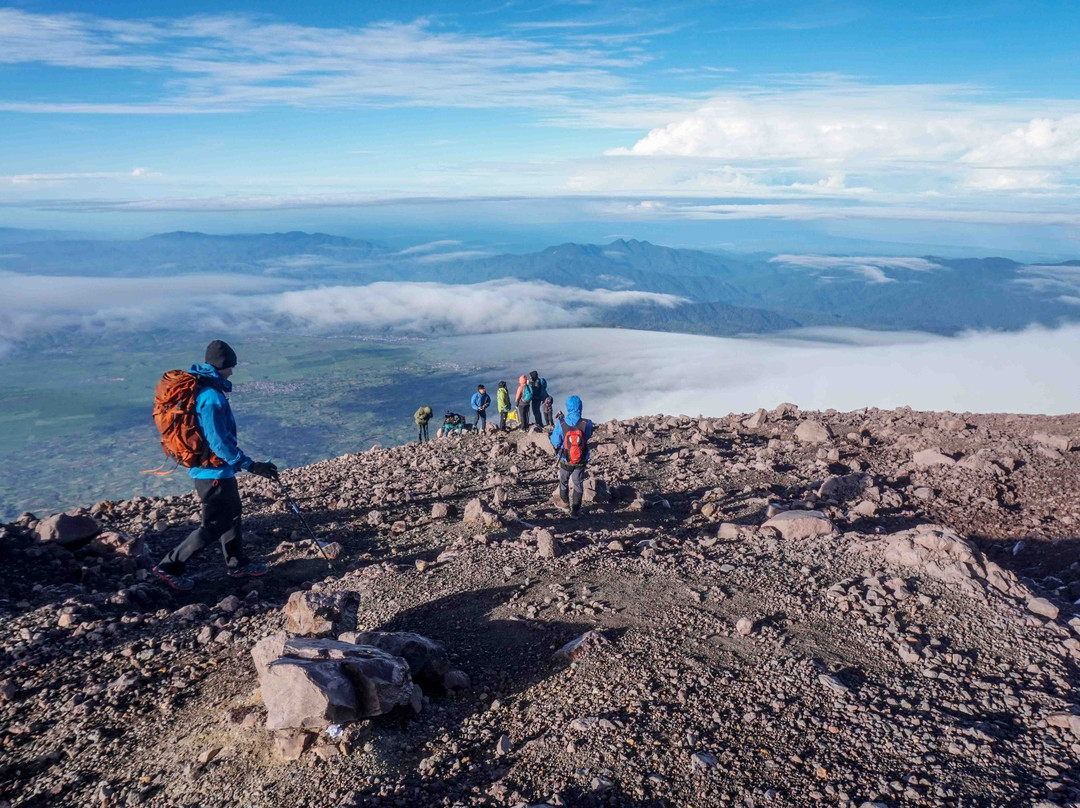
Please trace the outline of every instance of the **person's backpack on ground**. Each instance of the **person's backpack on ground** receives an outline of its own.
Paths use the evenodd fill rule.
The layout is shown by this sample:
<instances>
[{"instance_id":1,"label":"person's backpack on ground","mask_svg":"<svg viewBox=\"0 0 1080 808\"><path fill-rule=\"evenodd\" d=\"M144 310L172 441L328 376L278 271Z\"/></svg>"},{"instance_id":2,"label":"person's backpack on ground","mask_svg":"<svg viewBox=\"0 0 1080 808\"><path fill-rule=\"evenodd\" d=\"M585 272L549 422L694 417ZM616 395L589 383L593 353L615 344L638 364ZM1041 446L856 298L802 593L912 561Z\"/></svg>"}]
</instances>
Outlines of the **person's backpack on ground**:
<instances>
[{"instance_id":1,"label":"person's backpack on ground","mask_svg":"<svg viewBox=\"0 0 1080 808\"><path fill-rule=\"evenodd\" d=\"M591 421L582 417L583 406L579 396L570 396L566 401L566 415L557 420L550 438L552 445L556 448L559 461L559 495L562 506L570 506L570 515L575 518L580 515L585 472L589 457L589 445L593 432L593 425ZM571 482L573 486L572 497L568 496Z\"/></svg>"}]
</instances>

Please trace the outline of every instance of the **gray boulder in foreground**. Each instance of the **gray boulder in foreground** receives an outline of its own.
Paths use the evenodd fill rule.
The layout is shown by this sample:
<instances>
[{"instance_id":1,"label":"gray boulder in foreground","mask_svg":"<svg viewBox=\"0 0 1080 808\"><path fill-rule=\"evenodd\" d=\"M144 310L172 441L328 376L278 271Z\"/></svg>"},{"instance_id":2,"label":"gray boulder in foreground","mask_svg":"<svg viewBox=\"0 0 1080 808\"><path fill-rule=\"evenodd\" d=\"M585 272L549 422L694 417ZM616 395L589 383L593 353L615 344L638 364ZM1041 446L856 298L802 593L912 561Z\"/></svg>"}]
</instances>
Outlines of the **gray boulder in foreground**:
<instances>
[{"instance_id":1,"label":"gray boulder in foreground","mask_svg":"<svg viewBox=\"0 0 1080 808\"><path fill-rule=\"evenodd\" d=\"M251 651L258 671L262 698L267 710L267 729L317 729L383 714L413 702L414 687L408 663L402 658L373 647L317 638L288 638L281 633L262 639Z\"/></svg>"}]
</instances>

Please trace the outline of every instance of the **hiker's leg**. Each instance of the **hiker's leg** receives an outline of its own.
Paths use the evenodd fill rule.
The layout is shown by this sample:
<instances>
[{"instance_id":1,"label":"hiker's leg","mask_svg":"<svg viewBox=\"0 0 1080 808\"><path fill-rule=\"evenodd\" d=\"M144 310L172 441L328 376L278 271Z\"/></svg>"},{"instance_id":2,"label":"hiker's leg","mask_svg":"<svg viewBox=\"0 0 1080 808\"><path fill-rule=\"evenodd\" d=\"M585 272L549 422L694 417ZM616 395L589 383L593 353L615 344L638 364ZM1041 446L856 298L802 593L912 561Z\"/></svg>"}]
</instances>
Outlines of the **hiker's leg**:
<instances>
[{"instance_id":1,"label":"hiker's leg","mask_svg":"<svg viewBox=\"0 0 1080 808\"><path fill-rule=\"evenodd\" d=\"M564 506L569 502L568 487L571 474L571 470L560 465L559 470L559 497Z\"/></svg>"},{"instance_id":2,"label":"hiker's leg","mask_svg":"<svg viewBox=\"0 0 1080 808\"><path fill-rule=\"evenodd\" d=\"M220 529L219 538L225 560L229 567L241 567L247 562L242 545L242 528L241 524L242 508L236 477L219 480L215 514L215 528Z\"/></svg>"},{"instance_id":3,"label":"hiker's leg","mask_svg":"<svg viewBox=\"0 0 1080 808\"><path fill-rule=\"evenodd\" d=\"M522 402L517 408L518 413L519 427L522 429L527 429L529 425L529 404L526 402Z\"/></svg>"},{"instance_id":4,"label":"hiker's leg","mask_svg":"<svg viewBox=\"0 0 1080 808\"><path fill-rule=\"evenodd\" d=\"M213 480L207 480L195 479L194 483L196 492L202 504L201 521L200 526L190 533L186 539L174 547L159 563L159 568L164 572L170 575L182 575L186 562L211 541L217 538L217 534L213 533L209 525L208 513L210 509L208 505L208 498L213 490Z\"/></svg>"},{"instance_id":5,"label":"hiker's leg","mask_svg":"<svg viewBox=\"0 0 1080 808\"><path fill-rule=\"evenodd\" d=\"M428 425L426 422L422 426L423 439L425 442L430 440L429 436Z\"/></svg>"},{"instance_id":6,"label":"hiker's leg","mask_svg":"<svg viewBox=\"0 0 1080 808\"><path fill-rule=\"evenodd\" d=\"M535 398L531 401L535 424L539 427L544 424L542 412L542 402Z\"/></svg>"},{"instance_id":7,"label":"hiker's leg","mask_svg":"<svg viewBox=\"0 0 1080 808\"><path fill-rule=\"evenodd\" d=\"M500 420L499 427L500 431L506 431L507 412L504 411L500 411Z\"/></svg>"},{"instance_id":8,"label":"hiker's leg","mask_svg":"<svg viewBox=\"0 0 1080 808\"><path fill-rule=\"evenodd\" d=\"M423 426L419 425L418 426L418 442L423 442Z\"/></svg>"},{"instance_id":9,"label":"hiker's leg","mask_svg":"<svg viewBox=\"0 0 1080 808\"><path fill-rule=\"evenodd\" d=\"M573 489L571 503L572 514L580 511L583 497L583 487L585 470L583 466L579 466L572 471L571 478Z\"/></svg>"}]
</instances>

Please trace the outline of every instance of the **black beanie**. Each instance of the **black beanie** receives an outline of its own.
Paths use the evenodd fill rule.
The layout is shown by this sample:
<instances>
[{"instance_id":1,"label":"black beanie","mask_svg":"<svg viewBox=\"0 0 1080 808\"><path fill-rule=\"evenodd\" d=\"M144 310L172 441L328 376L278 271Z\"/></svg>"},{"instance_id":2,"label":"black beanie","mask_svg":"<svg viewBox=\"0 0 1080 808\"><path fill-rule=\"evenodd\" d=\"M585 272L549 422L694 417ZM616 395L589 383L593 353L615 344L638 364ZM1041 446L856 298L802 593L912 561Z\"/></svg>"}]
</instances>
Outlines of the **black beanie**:
<instances>
[{"instance_id":1,"label":"black beanie","mask_svg":"<svg viewBox=\"0 0 1080 808\"><path fill-rule=\"evenodd\" d=\"M236 366L237 362L237 357L235 351L225 342L221 340L214 340L207 346L205 354L205 363L210 365L220 370Z\"/></svg>"}]
</instances>

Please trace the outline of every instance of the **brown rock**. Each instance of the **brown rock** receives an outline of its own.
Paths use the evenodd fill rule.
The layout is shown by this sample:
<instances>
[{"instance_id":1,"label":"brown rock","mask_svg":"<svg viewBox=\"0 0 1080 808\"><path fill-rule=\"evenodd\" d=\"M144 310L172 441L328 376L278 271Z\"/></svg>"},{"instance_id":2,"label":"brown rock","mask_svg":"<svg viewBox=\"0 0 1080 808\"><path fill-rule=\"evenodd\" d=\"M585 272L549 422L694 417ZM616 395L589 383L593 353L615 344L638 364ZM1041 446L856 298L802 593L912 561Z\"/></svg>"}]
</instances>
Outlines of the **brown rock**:
<instances>
[{"instance_id":1,"label":"brown rock","mask_svg":"<svg viewBox=\"0 0 1080 808\"><path fill-rule=\"evenodd\" d=\"M80 546L101 532L101 525L93 517L77 514L61 513L49 517L38 522L35 532L39 540L44 543L54 542L67 546Z\"/></svg>"},{"instance_id":2,"label":"brown rock","mask_svg":"<svg viewBox=\"0 0 1080 808\"><path fill-rule=\"evenodd\" d=\"M804 443L820 443L830 440L833 436L833 434L828 426L817 421L811 420L805 420L795 430L794 435L797 440Z\"/></svg>"},{"instance_id":3,"label":"brown rock","mask_svg":"<svg viewBox=\"0 0 1080 808\"><path fill-rule=\"evenodd\" d=\"M307 636L323 636L355 630L359 603L359 594L354 592L323 593L308 591L297 591L290 596L283 610L286 617L286 631Z\"/></svg>"},{"instance_id":4,"label":"brown rock","mask_svg":"<svg viewBox=\"0 0 1080 808\"><path fill-rule=\"evenodd\" d=\"M783 538L791 540L804 539L832 533L835 529L831 521L821 511L814 511L795 510L781 512L764 523L763 527L776 529Z\"/></svg>"}]
</instances>

